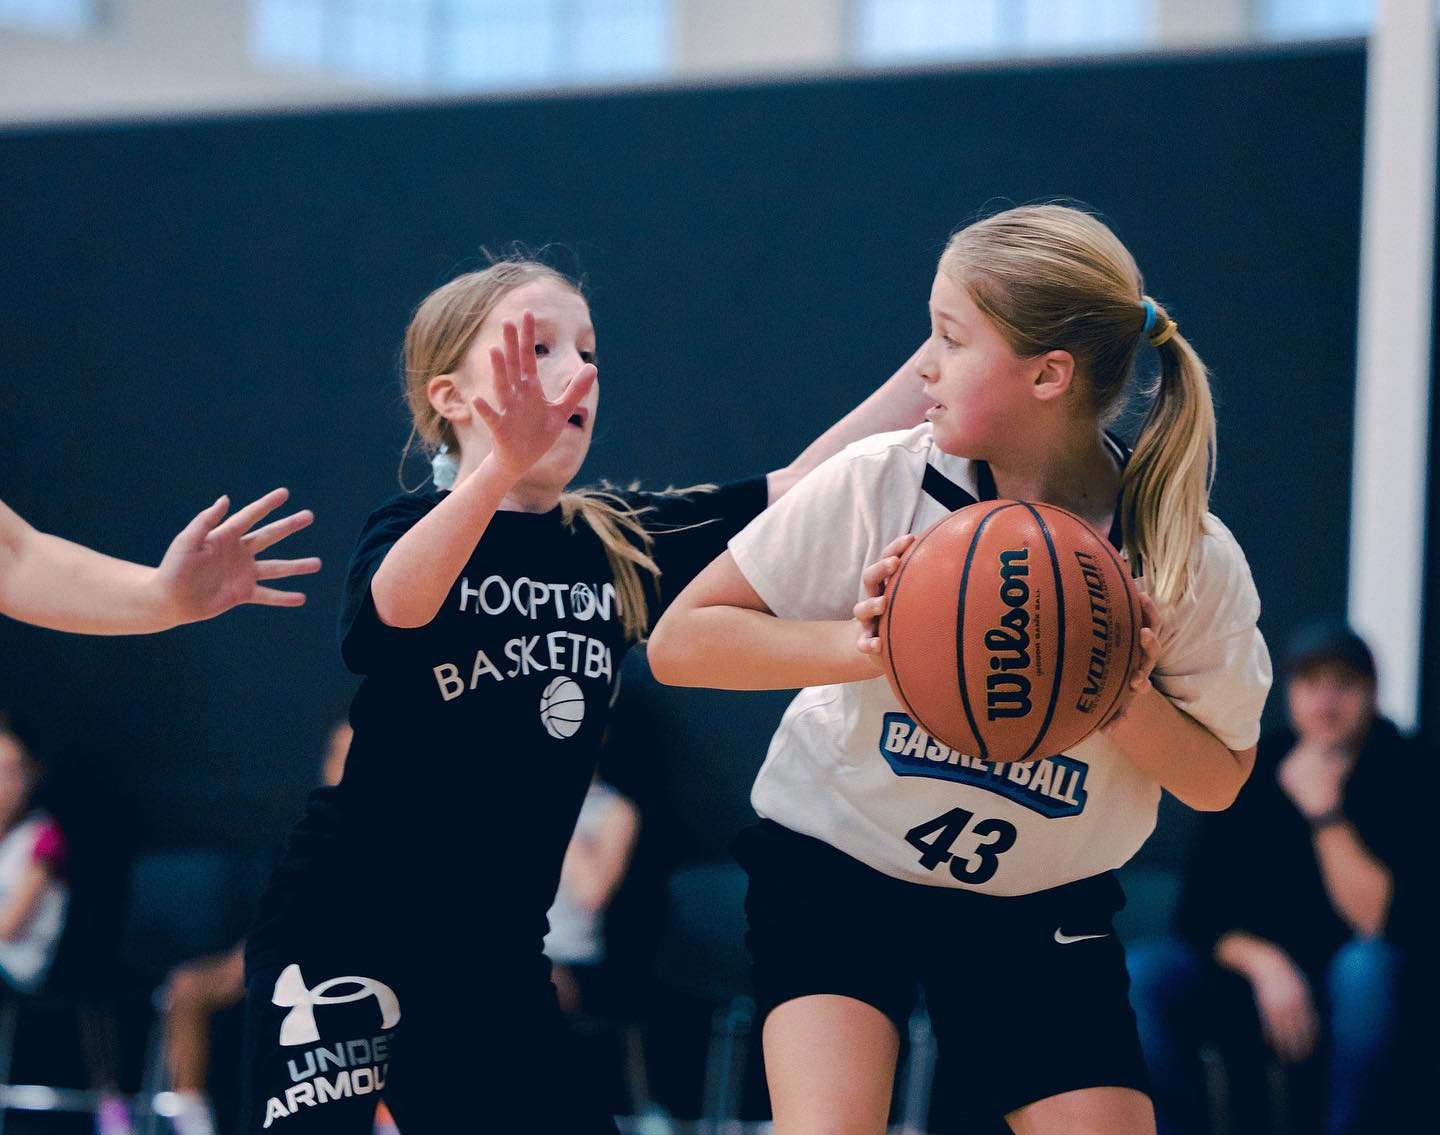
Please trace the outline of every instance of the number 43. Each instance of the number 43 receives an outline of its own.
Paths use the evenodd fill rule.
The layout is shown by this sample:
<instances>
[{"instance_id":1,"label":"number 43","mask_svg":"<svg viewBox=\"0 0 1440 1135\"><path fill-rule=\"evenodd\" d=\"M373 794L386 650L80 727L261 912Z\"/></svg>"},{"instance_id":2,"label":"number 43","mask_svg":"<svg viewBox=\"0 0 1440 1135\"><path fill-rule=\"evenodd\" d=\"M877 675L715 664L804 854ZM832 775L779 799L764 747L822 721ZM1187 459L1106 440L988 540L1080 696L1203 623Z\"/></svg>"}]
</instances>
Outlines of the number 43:
<instances>
[{"instance_id":1,"label":"number 43","mask_svg":"<svg viewBox=\"0 0 1440 1135\"><path fill-rule=\"evenodd\" d=\"M970 833L982 840L970 855L956 855L950 849L975 818L973 812L956 808L906 831L905 840L921 852L920 864L928 871L948 861L951 874L961 882L978 885L988 881L997 872L999 856L1010 849L1016 841L1018 831L1012 823L998 819L984 819L972 827Z\"/></svg>"}]
</instances>

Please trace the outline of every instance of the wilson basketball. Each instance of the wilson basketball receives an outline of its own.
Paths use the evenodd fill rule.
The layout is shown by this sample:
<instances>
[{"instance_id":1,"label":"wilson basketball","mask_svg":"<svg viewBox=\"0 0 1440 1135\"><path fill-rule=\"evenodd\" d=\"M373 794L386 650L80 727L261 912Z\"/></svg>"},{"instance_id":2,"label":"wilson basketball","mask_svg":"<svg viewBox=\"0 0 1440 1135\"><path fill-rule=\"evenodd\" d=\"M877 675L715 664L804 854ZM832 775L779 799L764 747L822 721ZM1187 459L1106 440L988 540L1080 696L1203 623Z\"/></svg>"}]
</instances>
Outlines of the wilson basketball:
<instances>
[{"instance_id":1,"label":"wilson basketball","mask_svg":"<svg viewBox=\"0 0 1440 1135\"><path fill-rule=\"evenodd\" d=\"M1108 541L1072 513L1044 504L1000 500L980 503L958 510L921 533L890 580L886 607L878 626L888 681L904 709L932 738L964 754L1000 763L1061 754L1104 723L1118 703L1139 658L1140 604L1128 567Z\"/></svg>"}]
</instances>

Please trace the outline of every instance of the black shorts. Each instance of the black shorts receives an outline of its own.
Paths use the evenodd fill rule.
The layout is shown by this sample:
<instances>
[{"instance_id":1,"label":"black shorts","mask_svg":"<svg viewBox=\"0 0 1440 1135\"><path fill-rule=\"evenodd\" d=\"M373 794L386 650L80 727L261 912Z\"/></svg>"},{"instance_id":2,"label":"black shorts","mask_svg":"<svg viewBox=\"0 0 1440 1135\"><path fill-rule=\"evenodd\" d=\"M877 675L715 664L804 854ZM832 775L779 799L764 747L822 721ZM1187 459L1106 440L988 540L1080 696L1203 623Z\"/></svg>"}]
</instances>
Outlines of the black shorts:
<instances>
[{"instance_id":1,"label":"black shorts","mask_svg":"<svg viewBox=\"0 0 1440 1135\"><path fill-rule=\"evenodd\" d=\"M948 1088L969 1114L993 1118L1056 1094L1089 1087L1118 1086L1149 1092L1144 1060L1128 996L1129 978L1111 919L1125 901L1113 872L1024 897L997 897L892 879L820 841L765 820L740 835L735 853L751 878L746 903L757 1000L761 1017L785 1001L812 994L839 994L865 1002L885 1014L903 1034L922 986Z\"/></svg>"},{"instance_id":2,"label":"black shorts","mask_svg":"<svg viewBox=\"0 0 1440 1135\"><path fill-rule=\"evenodd\" d=\"M327 949L283 965L255 969L247 977L243 1134L371 1135L376 1104L383 1098L404 1135L474 1131L564 1132L575 1135L616 1135L617 1127L601 1105L592 1070L578 1056L540 959L529 958L509 967L495 958L451 954L398 964L380 954Z\"/></svg>"}]
</instances>

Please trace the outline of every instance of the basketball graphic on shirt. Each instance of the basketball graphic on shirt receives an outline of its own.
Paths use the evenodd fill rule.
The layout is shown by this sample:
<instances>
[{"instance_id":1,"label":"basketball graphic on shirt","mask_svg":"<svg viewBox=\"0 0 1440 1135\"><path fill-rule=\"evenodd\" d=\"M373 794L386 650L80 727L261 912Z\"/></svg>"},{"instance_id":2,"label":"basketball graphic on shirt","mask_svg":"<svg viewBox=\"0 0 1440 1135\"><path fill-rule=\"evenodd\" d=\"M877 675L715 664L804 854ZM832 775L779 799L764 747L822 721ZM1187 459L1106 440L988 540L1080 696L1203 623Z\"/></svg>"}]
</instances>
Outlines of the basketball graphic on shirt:
<instances>
[{"instance_id":1,"label":"basketball graphic on shirt","mask_svg":"<svg viewBox=\"0 0 1440 1135\"><path fill-rule=\"evenodd\" d=\"M572 737L579 729L584 718L585 708L584 694L580 686L569 677L561 676L555 678L546 686L541 698L540 711L542 722L547 732L557 740Z\"/></svg>"},{"instance_id":2,"label":"basketball graphic on shirt","mask_svg":"<svg viewBox=\"0 0 1440 1135\"><path fill-rule=\"evenodd\" d=\"M573 584L570 590L570 599L573 616L582 621L587 621L595 615L598 604L595 593L589 585L582 582Z\"/></svg>"}]
</instances>

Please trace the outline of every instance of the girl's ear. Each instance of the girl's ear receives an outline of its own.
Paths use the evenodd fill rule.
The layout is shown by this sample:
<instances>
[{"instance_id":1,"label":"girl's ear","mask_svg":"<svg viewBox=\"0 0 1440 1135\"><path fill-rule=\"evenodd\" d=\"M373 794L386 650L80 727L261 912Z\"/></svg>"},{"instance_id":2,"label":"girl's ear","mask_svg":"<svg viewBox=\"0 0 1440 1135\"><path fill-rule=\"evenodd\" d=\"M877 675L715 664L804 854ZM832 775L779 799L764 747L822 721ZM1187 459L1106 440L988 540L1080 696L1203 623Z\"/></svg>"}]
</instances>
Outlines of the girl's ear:
<instances>
[{"instance_id":1,"label":"girl's ear","mask_svg":"<svg viewBox=\"0 0 1440 1135\"><path fill-rule=\"evenodd\" d=\"M1069 351L1053 350L1039 356L1034 360L1037 369L1033 381L1034 394L1043 401L1049 401L1062 397L1071 389L1075 371L1075 359Z\"/></svg>"},{"instance_id":2,"label":"girl's ear","mask_svg":"<svg viewBox=\"0 0 1440 1135\"><path fill-rule=\"evenodd\" d=\"M450 372L433 377L427 384L426 391L428 400L437 413L451 421L467 420L472 412L471 404L460 389L455 375Z\"/></svg>"}]
</instances>

